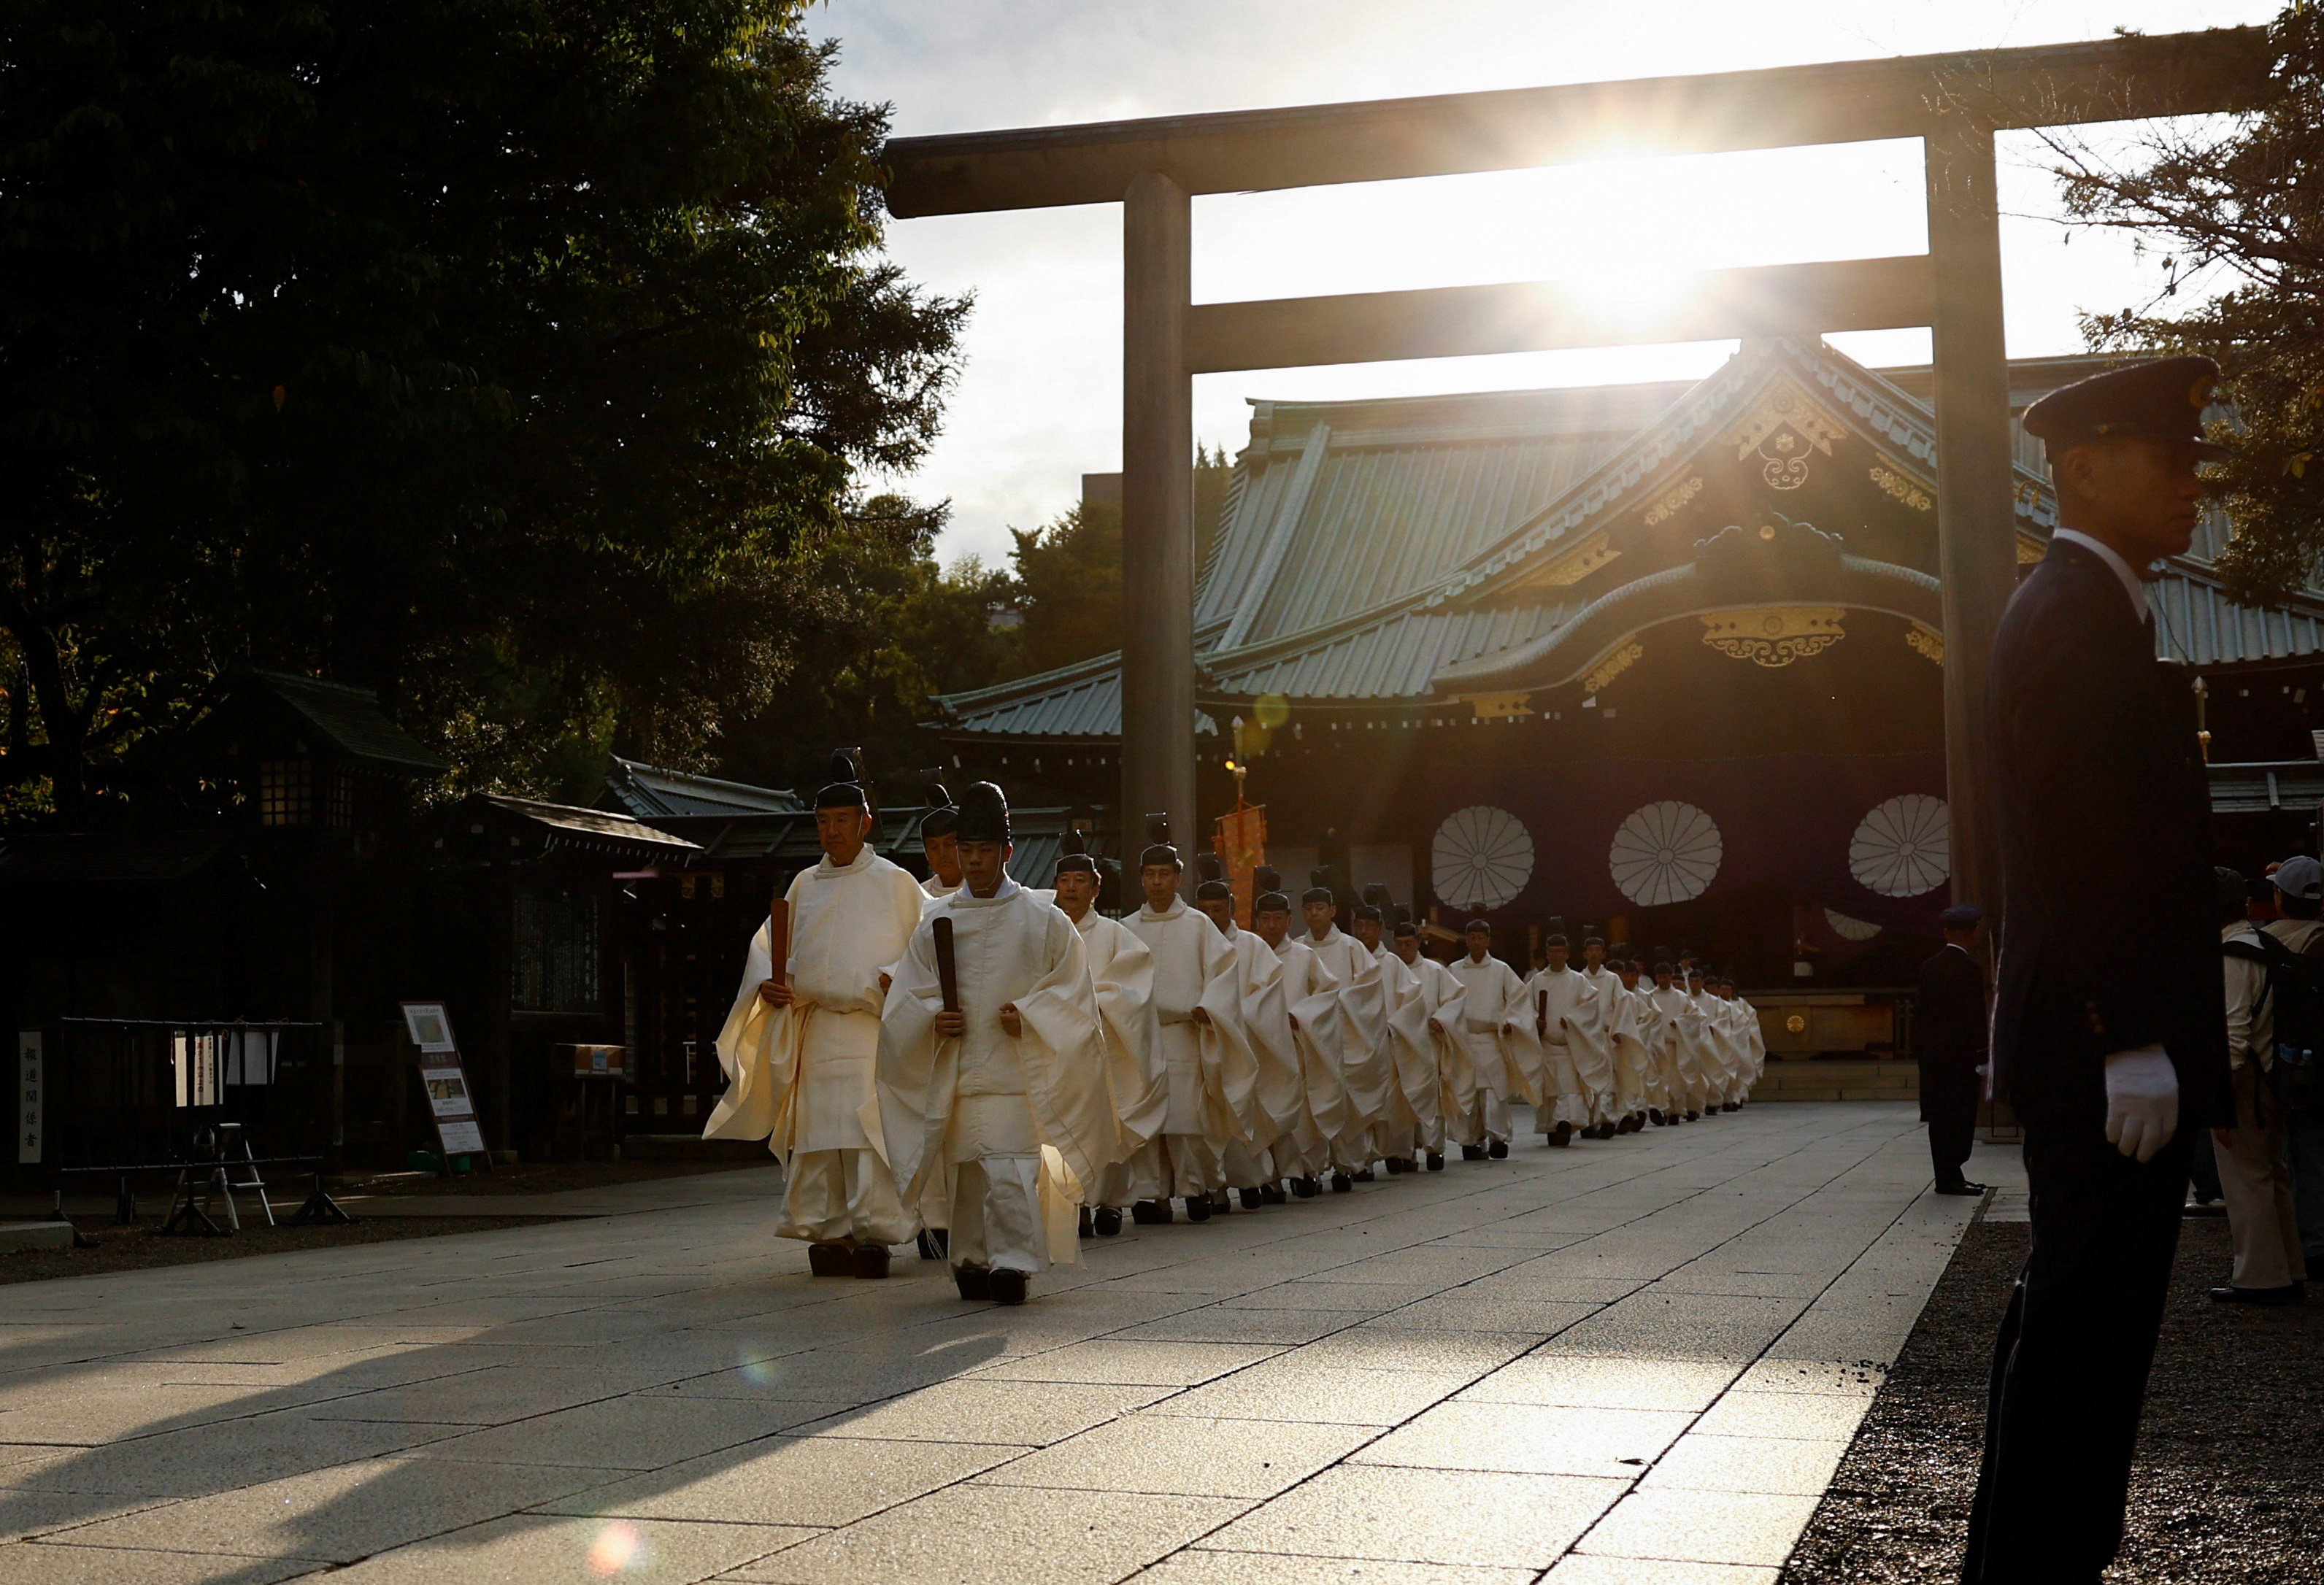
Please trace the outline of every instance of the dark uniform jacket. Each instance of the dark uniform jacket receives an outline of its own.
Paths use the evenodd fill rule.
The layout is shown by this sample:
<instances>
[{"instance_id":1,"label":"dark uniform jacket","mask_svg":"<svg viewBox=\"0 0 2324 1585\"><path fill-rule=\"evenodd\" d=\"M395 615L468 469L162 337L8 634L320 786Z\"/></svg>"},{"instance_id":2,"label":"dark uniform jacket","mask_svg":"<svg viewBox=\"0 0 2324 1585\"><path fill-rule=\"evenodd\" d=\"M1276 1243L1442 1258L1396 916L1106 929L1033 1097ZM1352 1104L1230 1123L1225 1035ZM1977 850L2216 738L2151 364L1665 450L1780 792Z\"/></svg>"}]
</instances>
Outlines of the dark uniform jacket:
<instances>
[{"instance_id":1,"label":"dark uniform jacket","mask_svg":"<svg viewBox=\"0 0 2324 1585\"><path fill-rule=\"evenodd\" d=\"M2209 793L2189 679L2155 659L2152 630L2141 624L2115 571L2086 548L2058 540L2013 597L1997 631L1987 702L1996 806L2005 860L2005 910L1992 1033L1995 1091L2029 1121L2100 1127L2105 1112L2103 1059L2116 1052L2160 1042L2178 1071L2181 1128L2232 1122L2210 851Z\"/></svg>"},{"instance_id":2,"label":"dark uniform jacket","mask_svg":"<svg viewBox=\"0 0 2324 1585\"><path fill-rule=\"evenodd\" d=\"M1949 945L1921 965L1912 1028L1914 1050L1918 1063L1922 1120L1944 1120L1963 1111L1973 1113L1981 1094L1981 1080L1976 1070L1985 1058L1987 1044L1987 1011L1983 965L1968 952Z\"/></svg>"}]
</instances>

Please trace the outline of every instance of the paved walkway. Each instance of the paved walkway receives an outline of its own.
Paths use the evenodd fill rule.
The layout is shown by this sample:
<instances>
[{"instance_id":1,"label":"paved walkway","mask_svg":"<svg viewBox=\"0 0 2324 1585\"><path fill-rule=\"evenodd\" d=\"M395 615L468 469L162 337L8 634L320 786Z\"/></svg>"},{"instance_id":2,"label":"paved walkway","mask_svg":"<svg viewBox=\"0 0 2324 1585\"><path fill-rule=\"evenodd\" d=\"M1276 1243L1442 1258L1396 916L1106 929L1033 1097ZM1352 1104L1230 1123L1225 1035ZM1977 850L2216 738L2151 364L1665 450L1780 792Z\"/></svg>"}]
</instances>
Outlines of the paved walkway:
<instances>
[{"instance_id":1,"label":"paved walkway","mask_svg":"<svg viewBox=\"0 0 2324 1585\"><path fill-rule=\"evenodd\" d=\"M1148 1585L1713 1585L1773 1580L1975 1205L1926 1195L1927 1156L1909 1106L1833 1102L1758 1106L1700 1125L1474 1165L1194 1226L1126 1230L1019 1310L963 1306L942 1273L907 1257L887 1284L809 1279L801 1248L770 1239L771 1203L732 1199L588 1221L0 1288L0 1582L272 1582L337 1565L335 1582L725 1579L779 1585L1143 1580ZM1985 1148L1976 1169L1997 1176L2006 1153Z\"/></svg>"}]
</instances>

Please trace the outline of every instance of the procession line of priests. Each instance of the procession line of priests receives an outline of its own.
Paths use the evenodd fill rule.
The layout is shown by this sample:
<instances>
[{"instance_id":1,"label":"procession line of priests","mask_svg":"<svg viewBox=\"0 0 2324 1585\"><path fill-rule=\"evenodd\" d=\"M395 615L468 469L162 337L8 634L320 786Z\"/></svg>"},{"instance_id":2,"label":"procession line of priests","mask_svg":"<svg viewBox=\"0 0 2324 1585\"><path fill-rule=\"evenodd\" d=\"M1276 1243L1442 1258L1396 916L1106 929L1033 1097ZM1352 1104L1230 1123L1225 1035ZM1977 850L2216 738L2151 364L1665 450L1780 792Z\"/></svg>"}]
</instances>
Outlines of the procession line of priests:
<instances>
[{"instance_id":1,"label":"procession line of priests","mask_svg":"<svg viewBox=\"0 0 2324 1585\"><path fill-rule=\"evenodd\" d=\"M1637 966L1590 940L1578 971L1554 939L1549 964L1527 981L1490 954L1490 926L1471 923L1466 958L1448 966L1420 954L1417 932L1384 895L1368 896L1349 935L1322 871L1295 906L1274 871L1260 868L1251 930L1238 926L1226 883L1212 868L1190 908L1178 892L1185 867L1158 821L1139 862L1145 907L1119 923L1095 910L1100 869L1077 841L1058 862L1054 890L1028 889L1010 875L1009 808L999 787L979 782L956 805L931 772L921 835L934 877L924 885L869 850L870 801L850 760L816 797L822 861L789 886L783 962L762 926L717 1049L730 1081L705 1135L765 1139L788 1168L778 1232L806 1240L817 1275L886 1276L890 1246L941 1229L963 1297L1022 1303L1036 1273L1077 1258L1078 1238L1118 1232L1125 1205L1141 1221L1205 1220L1240 1201L1245 1209L1371 1180L1371 1167L1438 1170L1453 1142L1471 1158L1508 1155L1512 1101L1529 1101L1554 1142L1737 1105L1765 1059L1755 1017L1722 979L1662 971L1652 991L1638 989Z\"/></svg>"}]
</instances>

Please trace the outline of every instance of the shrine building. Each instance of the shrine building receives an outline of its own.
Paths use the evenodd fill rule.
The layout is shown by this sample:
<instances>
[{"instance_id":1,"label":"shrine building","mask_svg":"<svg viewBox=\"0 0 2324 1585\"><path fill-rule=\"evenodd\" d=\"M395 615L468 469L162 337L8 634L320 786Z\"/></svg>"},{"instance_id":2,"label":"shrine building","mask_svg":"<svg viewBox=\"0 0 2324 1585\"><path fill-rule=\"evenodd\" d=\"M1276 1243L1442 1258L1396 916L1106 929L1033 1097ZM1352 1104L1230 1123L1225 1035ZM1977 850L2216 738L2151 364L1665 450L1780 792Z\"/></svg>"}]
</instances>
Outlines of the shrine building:
<instances>
[{"instance_id":1,"label":"shrine building","mask_svg":"<svg viewBox=\"0 0 2324 1585\"><path fill-rule=\"evenodd\" d=\"M1269 861L1295 878L1326 863L1447 926L1488 915L1513 960L1555 921L1652 947L1694 948L1761 990L1901 986L1933 943L1949 882L1933 422L1928 368L1870 371L1814 339L1753 341L1701 382L1331 402L1258 401L1194 601L1200 789L1205 823L1235 798L1230 760L1246 768L1245 796L1267 808ZM2155 585L2158 649L2203 696L2222 862L2247 869L2312 845L2324 772L2310 724L2324 719L2324 589L2266 612L2232 603L2213 564L2227 530L2212 519ZM958 765L1052 802L1111 806L1119 786L1119 655L944 699L942 728ZM2022 569L2039 560L2056 518L2042 446L2016 430L2015 552ZM2105 366L2094 357L2013 363L2012 419L2042 394Z\"/></svg>"}]
</instances>

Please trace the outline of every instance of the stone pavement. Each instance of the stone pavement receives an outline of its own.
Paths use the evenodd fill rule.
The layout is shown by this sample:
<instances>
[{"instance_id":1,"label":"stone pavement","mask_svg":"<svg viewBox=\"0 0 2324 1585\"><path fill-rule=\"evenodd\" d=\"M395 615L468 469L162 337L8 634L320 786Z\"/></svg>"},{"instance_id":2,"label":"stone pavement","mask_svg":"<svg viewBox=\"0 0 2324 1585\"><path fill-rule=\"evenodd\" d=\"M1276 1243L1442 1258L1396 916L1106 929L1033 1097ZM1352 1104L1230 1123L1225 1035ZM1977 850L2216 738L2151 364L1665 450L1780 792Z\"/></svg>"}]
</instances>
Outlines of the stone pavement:
<instances>
[{"instance_id":1,"label":"stone pavement","mask_svg":"<svg viewBox=\"0 0 2324 1585\"><path fill-rule=\"evenodd\" d=\"M942 1271L906 1256L888 1283L809 1279L800 1247L773 1240L764 1196L452 1238L359 1246L0 1288L0 1582L268 1582L328 1569L350 1585L397 1580L923 1581L1492 1585L1772 1581L1976 1205L1927 1195L1927 1153L1908 1104L1781 1104L1558 1153L1522 1142L1507 1163L1468 1165L1194 1226L1130 1230L1043 1282L1025 1309L962 1305ZM1974 1170L2004 1178L2006 1152L1984 1147Z\"/></svg>"}]
</instances>

